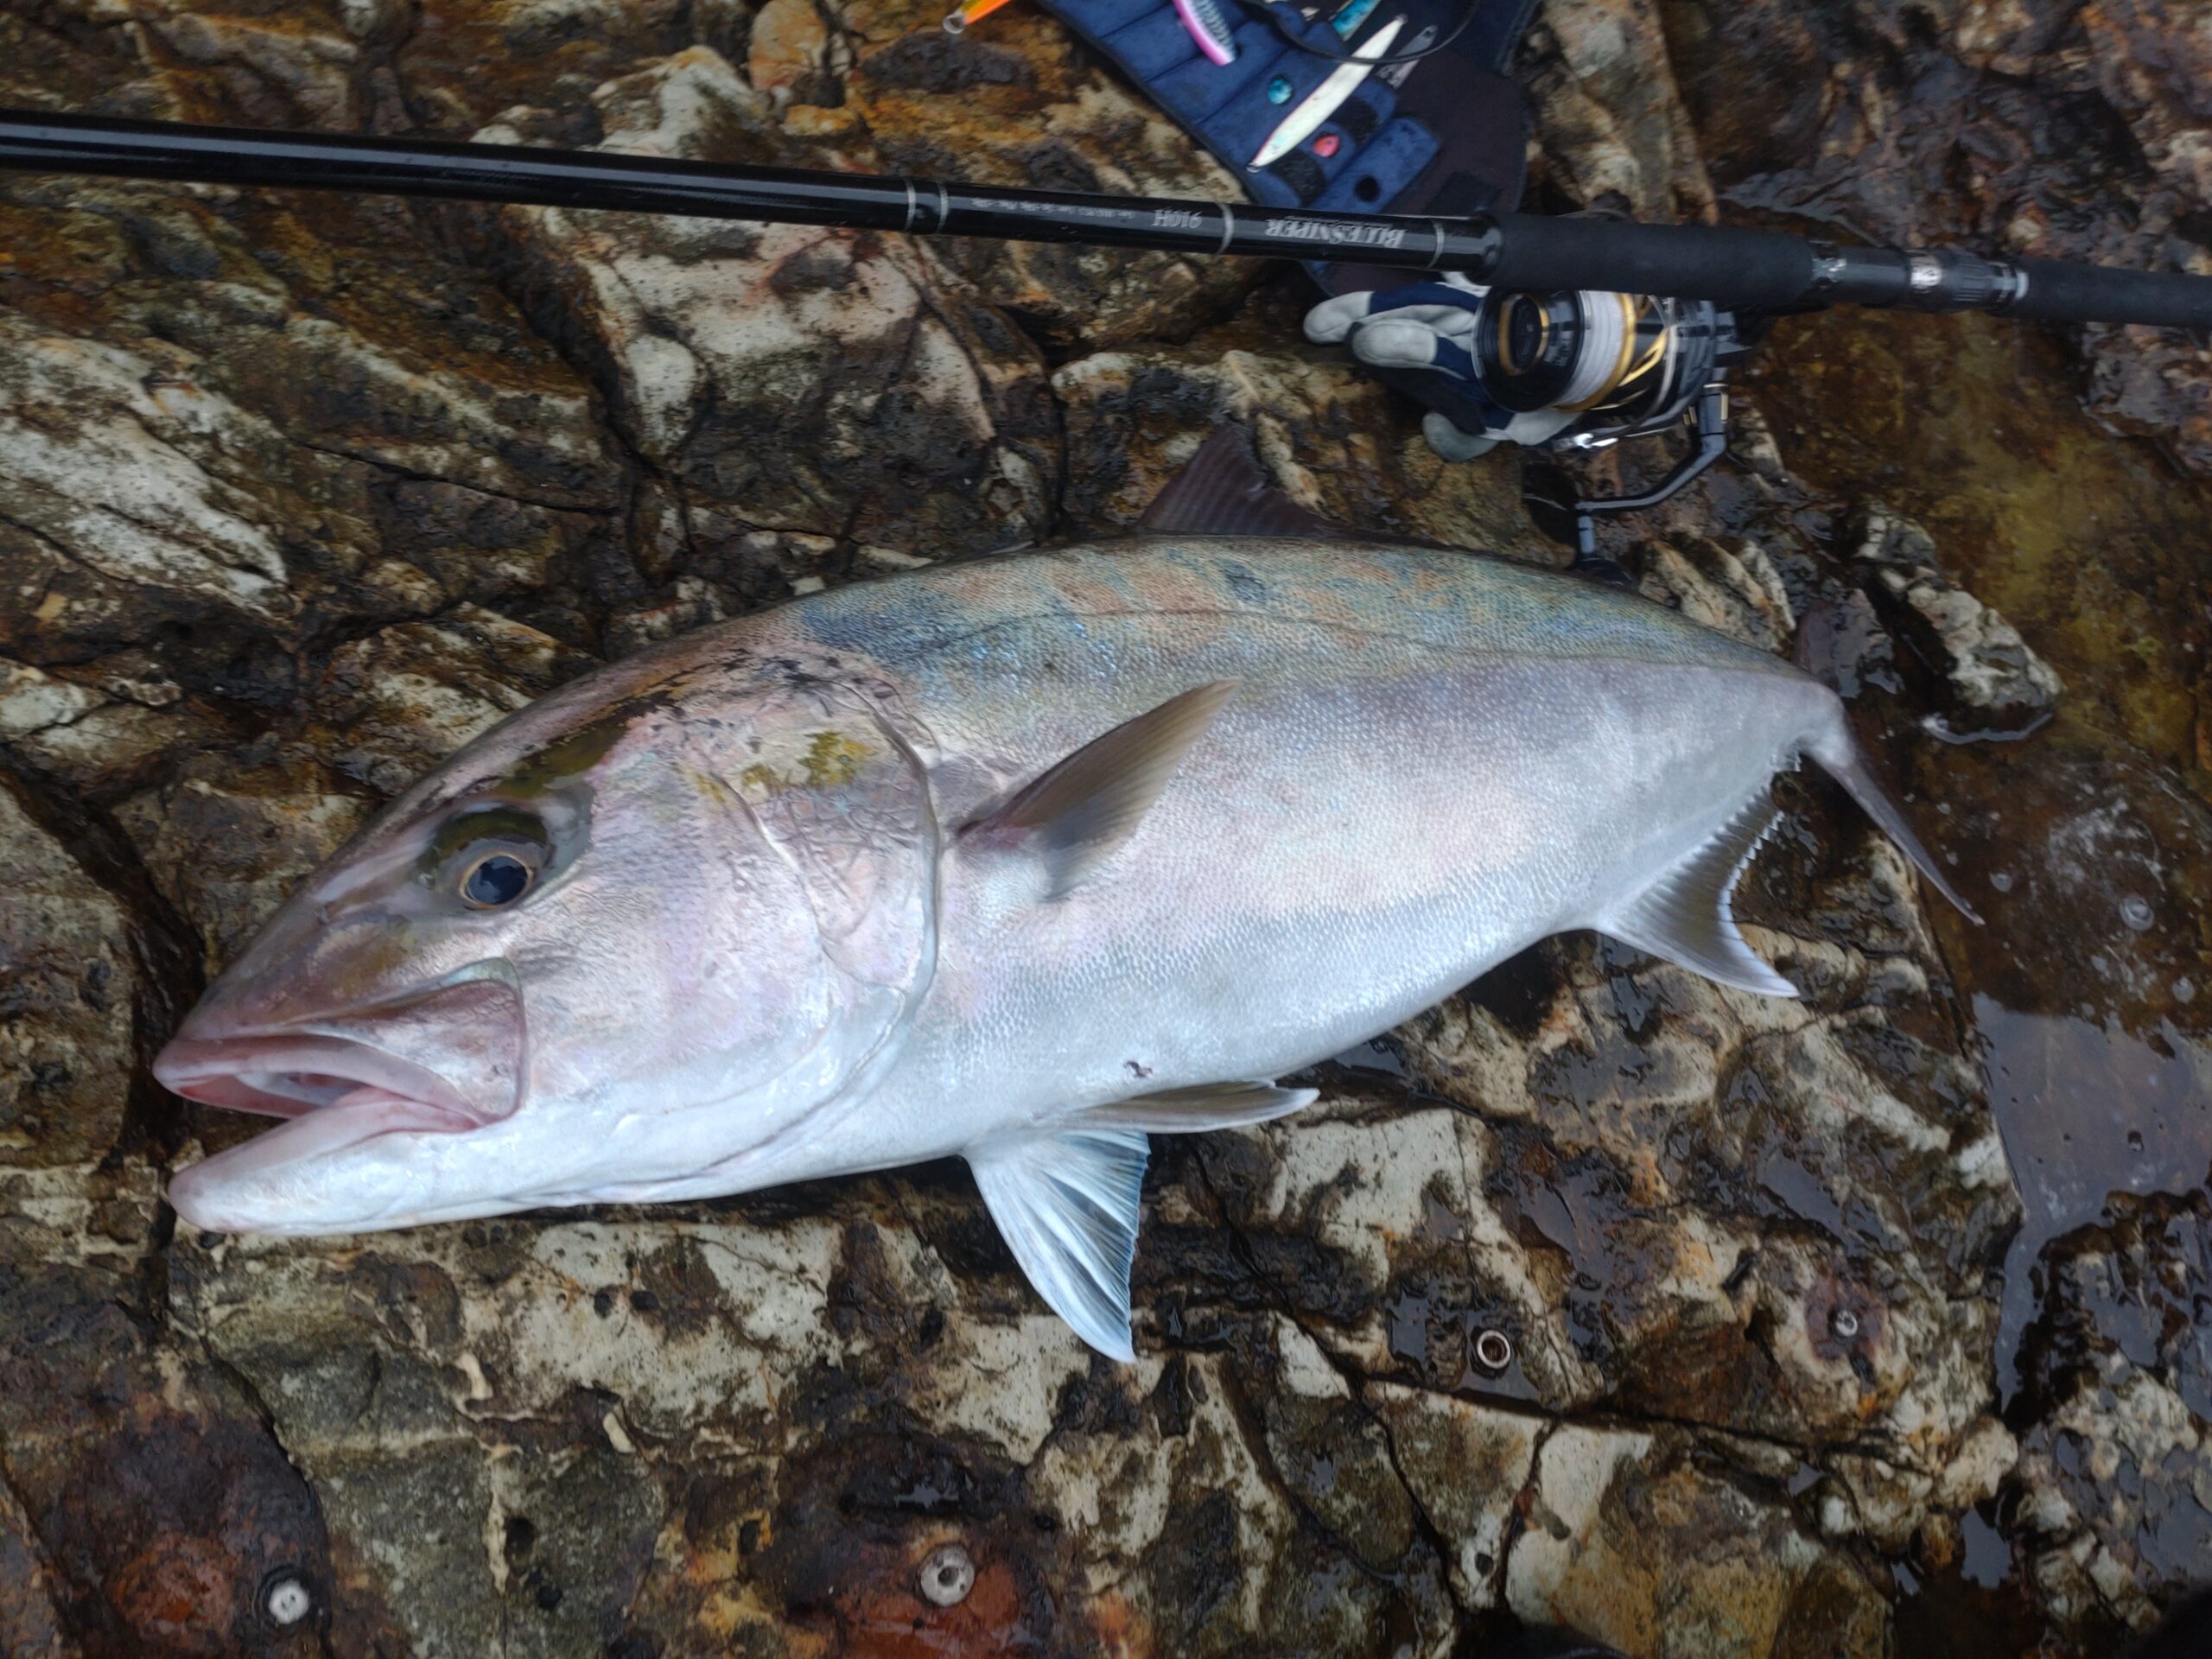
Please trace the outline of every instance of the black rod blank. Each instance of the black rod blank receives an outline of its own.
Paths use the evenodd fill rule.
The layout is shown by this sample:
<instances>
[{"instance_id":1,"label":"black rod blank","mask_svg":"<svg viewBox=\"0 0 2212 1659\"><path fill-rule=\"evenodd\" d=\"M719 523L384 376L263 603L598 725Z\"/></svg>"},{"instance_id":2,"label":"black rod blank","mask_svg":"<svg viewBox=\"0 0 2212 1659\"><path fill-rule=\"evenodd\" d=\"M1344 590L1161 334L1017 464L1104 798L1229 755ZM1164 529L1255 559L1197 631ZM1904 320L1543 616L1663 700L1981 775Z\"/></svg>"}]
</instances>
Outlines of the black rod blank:
<instances>
[{"instance_id":1,"label":"black rod blank","mask_svg":"<svg viewBox=\"0 0 2212 1659\"><path fill-rule=\"evenodd\" d=\"M902 177L711 163L616 153L349 135L232 129L45 112L0 111L0 169L385 194L1137 248L1192 254L1286 257L1465 273L1477 281L1518 289L1591 289L1710 301L1724 306L1785 312L1849 302L1938 311L1978 309L2052 321L2133 323L2212 329L2212 277L1986 257L1963 251L1844 247L1779 232L1514 214L1454 219L1365 215L1217 202L990 188Z\"/></svg>"}]
</instances>

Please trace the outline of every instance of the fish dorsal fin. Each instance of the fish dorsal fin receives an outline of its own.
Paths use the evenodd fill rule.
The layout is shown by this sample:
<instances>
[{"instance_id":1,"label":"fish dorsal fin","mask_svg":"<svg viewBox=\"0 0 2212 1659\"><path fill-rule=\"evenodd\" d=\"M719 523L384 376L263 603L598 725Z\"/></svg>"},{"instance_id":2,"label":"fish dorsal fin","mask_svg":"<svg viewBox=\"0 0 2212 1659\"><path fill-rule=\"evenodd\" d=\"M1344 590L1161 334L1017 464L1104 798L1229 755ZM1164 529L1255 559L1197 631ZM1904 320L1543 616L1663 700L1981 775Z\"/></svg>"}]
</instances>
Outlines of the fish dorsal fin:
<instances>
[{"instance_id":1,"label":"fish dorsal fin","mask_svg":"<svg viewBox=\"0 0 2212 1659\"><path fill-rule=\"evenodd\" d=\"M968 849L1033 848L1046 861L1052 897L1078 884L1134 833L1185 755L1235 692L1236 682L1204 683L1116 727L1065 759L962 828L959 842Z\"/></svg>"},{"instance_id":2,"label":"fish dorsal fin","mask_svg":"<svg viewBox=\"0 0 2212 1659\"><path fill-rule=\"evenodd\" d=\"M1306 539L1354 539L1351 531L1303 507L1270 484L1254 458L1249 434L1241 427L1219 429L1203 442L1190 461L1160 492L1138 523L1140 533L1166 535L1272 537Z\"/></svg>"},{"instance_id":3,"label":"fish dorsal fin","mask_svg":"<svg viewBox=\"0 0 2212 1659\"><path fill-rule=\"evenodd\" d=\"M1149 1147L1142 1132L1122 1129L1086 1130L993 1139L965 1154L983 1198L1003 1239L1037 1293L1083 1339L1104 1354L1124 1362L1134 1359L1129 1310L1129 1279L1139 1224L1140 1192Z\"/></svg>"},{"instance_id":4,"label":"fish dorsal fin","mask_svg":"<svg viewBox=\"0 0 2212 1659\"><path fill-rule=\"evenodd\" d=\"M1300 1109L1318 1099L1318 1090L1286 1088L1270 1082L1236 1082L1164 1090L1118 1101L1085 1111L1079 1120L1086 1128L1132 1129L1161 1133L1192 1133L1263 1122Z\"/></svg>"},{"instance_id":5,"label":"fish dorsal fin","mask_svg":"<svg viewBox=\"0 0 2212 1659\"><path fill-rule=\"evenodd\" d=\"M1599 931L1731 987L1768 995L1796 998L1797 988L1751 951L1732 918L1732 894L1736 883L1761 843L1781 819L1762 790L1713 836L1595 925Z\"/></svg>"}]
</instances>

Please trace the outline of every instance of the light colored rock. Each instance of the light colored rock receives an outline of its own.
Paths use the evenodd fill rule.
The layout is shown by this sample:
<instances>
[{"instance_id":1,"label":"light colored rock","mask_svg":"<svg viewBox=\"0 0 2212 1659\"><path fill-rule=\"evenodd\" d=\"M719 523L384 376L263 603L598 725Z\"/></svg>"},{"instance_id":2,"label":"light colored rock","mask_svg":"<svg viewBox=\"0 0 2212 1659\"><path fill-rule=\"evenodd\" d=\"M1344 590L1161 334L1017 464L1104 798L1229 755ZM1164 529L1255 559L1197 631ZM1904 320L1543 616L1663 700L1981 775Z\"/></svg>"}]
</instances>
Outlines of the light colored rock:
<instances>
[{"instance_id":1,"label":"light colored rock","mask_svg":"<svg viewBox=\"0 0 2212 1659\"><path fill-rule=\"evenodd\" d=\"M1935 542L1925 530L1878 502L1862 507L1857 521L1855 557L1869 567L1875 590L1931 645L1953 689L1967 708L2029 720L2048 712L2063 690L2058 676L2004 618L1942 574Z\"/></svg>"},{"instance_id":2,"label":"light colored rock","mask_svg":"<svg viewBox=\"0 0 2212 1659\"><path fill-rule=\"evenodd\" d=\"M1759 649L1778 652L1786 648L1796 632L1796 619L1780 577L1764 550L1754 541L1740 538L1732 545L1707 537L1655 543L1647 557L1640 589L1649 598L1669 604L1703 624Z\"/></svg>"},{"instance_id":3,"label":"light colored rock","mask_svg":"<svg viewBox=\"0 0 2212 1659\"><path fill-rule=\"evenodd\" d=\"M1366 1398L1389 1433L1394 1460L1431 1527L1452 1547L1452 1593L1463 1606L1484 1610L1500 1605L1507 1543L1519 1522L1518 1503L1534 1470L1536 1450L1546 1432L1546 1420L1532 1414L1499 1410L1426 1390L1380 1382L1369 1385Z\"/></svg>"},{"instance_id":4,"label":"light colored rock","mask_svg":"<svg viewBox=\"0 0 2212 1659\"><path fill-rule=\"evenodd\" d=\"M1042 409L1043 374L1033 353L973 302L927 251L906 242L820 229L512 208L501 215L515 241L510 255L558 306L601 375L617 419L640 454L677 477L688 493L734 512L753 527L900 543L931 556L1041 531L1058 442ZM712 49L698 46L595 91L609 148L690 156L736 153L763 160L790 159L771 104ZM518 131L499 127L483 136L513 140Z\"/></svg>"},{"instance_id":5,"label":"light colored rock","mask_svg":"<svg viewBox=\"0 0 2212 1659\"><path fill-rule=\"evenodd\" d=\"M57 556L115 585L163 587L268 622L289 616L295 604L278 535L238 478L241 459L278 441L265 423L175 372L178 366L92 341L47 333L0 313L0 442L7 454L5 516Z\"/></svg>"},{"instance_id":6,"label":"light colored rock","mask_svg":"<svg viewBox=\"0 0 2212 1659\"><path fill-rule=\"evenodd\" d=\"M333 766L385 794L396 794L416 776L486 728L592 665L589 658L533 630L483 607L466 604L432 621L398 625L334 652L319 687L334 726L328 760Z\"/></svg>"},{"instance_id":7,"label":"light colored rock","mask_svg":"<svg viewBox=\"0 0 2212 1659\"><path fill-rule=\"evenodd\" d=\"M1538 1452L1528 1522L1505 1559L1507 1603L1525 1620L1561 1624L1632 1652L1661 1656L1763 1656L1785 1649L1794 1630L1817 1629L1822 1653L1873 1656L1885 1652L1886 1600L1849 1558L1806 1533L1786 1508L1761 1503L1699 1465L1678 1435L1569 1427L1551 1432Z\"/></svg>"}]
</instances>

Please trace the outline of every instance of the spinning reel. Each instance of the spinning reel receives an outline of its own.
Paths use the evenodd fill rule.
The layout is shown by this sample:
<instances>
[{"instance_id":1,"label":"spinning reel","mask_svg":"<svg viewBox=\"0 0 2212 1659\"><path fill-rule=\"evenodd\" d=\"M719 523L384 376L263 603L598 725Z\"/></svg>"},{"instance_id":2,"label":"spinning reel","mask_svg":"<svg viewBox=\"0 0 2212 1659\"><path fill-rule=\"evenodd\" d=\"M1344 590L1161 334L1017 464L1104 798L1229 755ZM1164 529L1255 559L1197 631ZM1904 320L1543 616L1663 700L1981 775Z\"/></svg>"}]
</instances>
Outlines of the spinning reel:
<instances>
[{"instance_id":1,"label":"spinning reel","mask_svg":"<svg viewBox=\"0 0 2212 1659\"><path fill-rule=\"evenodd\" d=\"M1726 453L1725 376L1753 344L1734 314L1707 301L1586 289L1492 291L1484 297L1471 353L1485 437L1533 448L1588 452L1690 423L1698 439L1691 455L1652 489L1633 496L1580 499L1558 467L1531 467L1527 474L1527 505L1540 528L1573 548L1575 566L1610 580L1626 581L1624 574L1595 550L1595 517L1653 506L1675 494Z\"/></svg>"}]
</instances>

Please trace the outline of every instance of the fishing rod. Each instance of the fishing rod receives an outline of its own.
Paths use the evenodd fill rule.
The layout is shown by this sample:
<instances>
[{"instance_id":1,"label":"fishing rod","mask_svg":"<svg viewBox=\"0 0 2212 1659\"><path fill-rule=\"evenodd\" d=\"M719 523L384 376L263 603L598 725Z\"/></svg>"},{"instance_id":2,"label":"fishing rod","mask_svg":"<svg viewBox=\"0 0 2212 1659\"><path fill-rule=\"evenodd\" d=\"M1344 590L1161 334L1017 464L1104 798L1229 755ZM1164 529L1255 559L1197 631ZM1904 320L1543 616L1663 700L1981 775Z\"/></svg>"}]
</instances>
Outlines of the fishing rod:
<instances>
[{"instance_id":1,"label":"fishing rod","mask_svg":"<svg viewBox=\"0 0 2212 1659\"><path fill-rule=\"evenodd\" d=\"M1674 493L1726 452L1724 378L1770 317L1848 304L1936 312L1980 311L2031 321L2212 328L2212 277L1980 254L1965 249L1853 246L1777 232L1512 213L1452 217L1375 215L1225 202L989 187L934 180L441 140L226 128L49 112L0 111L0 170L392 194L401 196L1128 248L1207 257L1284 257L1459 275L1491 290L1478 326L1472 367L1499 440L1548 448L1592 448L1688 423L1699 435L1691 456L1651 491L1570 504L1579 556L1594 556L1594 515L1651 505Z\"/></svg>"}]
</instances>

